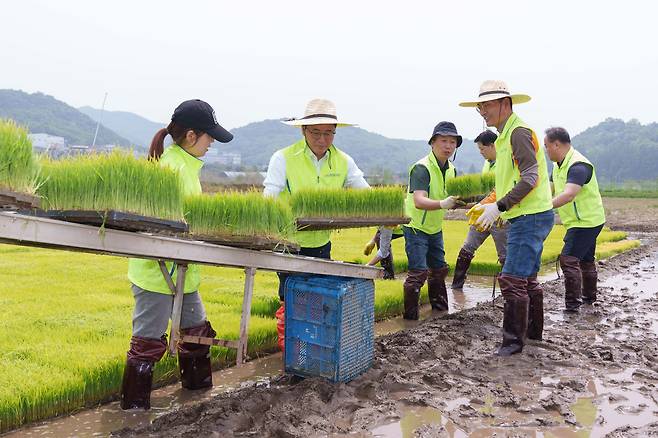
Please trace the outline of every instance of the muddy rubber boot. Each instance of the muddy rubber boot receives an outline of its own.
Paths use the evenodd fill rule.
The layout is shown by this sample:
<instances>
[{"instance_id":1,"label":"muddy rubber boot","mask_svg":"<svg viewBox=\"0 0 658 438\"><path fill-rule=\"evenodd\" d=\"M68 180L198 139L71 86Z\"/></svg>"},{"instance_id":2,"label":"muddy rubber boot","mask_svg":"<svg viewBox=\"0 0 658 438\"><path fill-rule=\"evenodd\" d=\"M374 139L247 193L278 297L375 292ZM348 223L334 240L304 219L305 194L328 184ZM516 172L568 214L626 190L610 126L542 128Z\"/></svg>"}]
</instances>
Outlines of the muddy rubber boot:
<instances>
[{"instance_id":1,"label":"muddy rubber boot","mask_svg":"<svg viewBox=\"0 0 658 438\"><path fill-rule=\"evenodd\" d=\"M388 257L382 259L380 262L381 267L384 269L383 279L395 279L395 275L394 268L392 253L389 253Z\"/></svg>"},{"instance_id":2,"label":"muddy rubber boot","mask_svg":"<svg viewBox=\"0 0 658 438\"><path fill-rule=\"evenodd\" d=\"M577 313L582 303L582 279L580 267L580 262L578 258L572 256L560 255L559 258L560 265L564 275L565 295L565 312Z\"/></svg>"},{"instance_id":3,"label":"muddy rubber boot","mask_svg":"<svg viewBox=\"0 0 658 438\"><path fill-rule=\"evenodd\" d=\"M537 279L537 274L535 274L528 278L528 285L527 287L529 299L527 338L529 339L541 341L543 338L543 324L544 320L543 299L543 290Z\"/></svg>"},{"instance_id":4,"label":"muddy rubber boot","mask_svg":"<svg viewBox=\"0 0 658 438\"><path fill-rule=\"evenodd\" d=\"M584 303L591 304L597 300L597 286L598 276L596 266L596 262L594 261L589 262L581 261L580 265L582 277L582 298Z\"/></svg>"},{"instance_id":5,"label":"muddy rubber boot","mask_svg":"<svg viewBox=\"0 0 658 438\"><path fill-rule=\"evenodd\" d=\"M522 352L526 335L528 323L528 313L529 299L527 293L527 286L528 282L527 278L517 277L506 274L500 274L498 277L499 284L505 301L504 305L503 326L503 340L496 354L500 356L508 356Z\"/></svg>"},{"instance_id":6,"label":"muddy rubber boot","mask_svg":"<svg viewBox=\"0 0 658 438\"><path fill-rule=\"evenodd\" d=\"M462 248L459 253L456 262L452 285L451 284L452 289L462 289L465 282L466 276L472 260L474 256L474 254Z\"/></svg>"},{"instance_id":7,"label":"muddy rubber boot","mask_svg":"<svg viewBox=\"0 0 658 438\"><path fill-rule=\"evenodd\" d=\"M136 359L128 359L125 366L122 383L120 405L122 410L137 409L142 409L146 410L150 409L150 397L152 386L153 372L154 362L141 361Z\"/></svg>"},{"instance_id":8,"label":"muddy rubber boot","mask_svg":"<svg viewBox=\"0 0 658 438\"><path fill-rule=\"evenodd\" d=\"M122 382L120 406L123 410L134 409L142 409L146 410L150 409L150 396L152 385L154 363L161 359L165 352L167 347L166 335L159 339L146 338L138 336L132 336L130 343L130 349L127 353L127 359Z\"/></svg>"},{"instance_id":9,"label":"muddy rubber boot","mask_svg":"<svg viewBox=\"0 0 658 438\"><path fill-rule=\"evenodd\" d=\"M411 286L411 287L404 285L404 311L403 318L409 320L419 320L419 303L420 291L418 288Z\"/></svg>"},{"instance_id":10,"label":"muddy rubber boot","mask_svg":"<svg viewBox=\"0 0 658 438\"><path fill-rule=\"evenodd\" d=\"M437 269L429 269L427 279L429 300L433 310L444 311L449 311L447 293L445 279L449 272L449 268L447 265Z\"/></svg>"},{"instance_id":11,"label":"muddy rubber boot","mask_svg":"<svg viewBox=\"0 0 658 438\"><path fill-rule=\"evenodd\" d=\"M212 387L212 371L209 351L211 346L207 345L190 343L185 342L178 345L178 360L182 387L189 390L195 390L208 388ZM216 334L209 322L205 321L204 323L198 326L182 329L180 330L182 335L196 336L214 338Z\"/></svg>"}]
</instances>

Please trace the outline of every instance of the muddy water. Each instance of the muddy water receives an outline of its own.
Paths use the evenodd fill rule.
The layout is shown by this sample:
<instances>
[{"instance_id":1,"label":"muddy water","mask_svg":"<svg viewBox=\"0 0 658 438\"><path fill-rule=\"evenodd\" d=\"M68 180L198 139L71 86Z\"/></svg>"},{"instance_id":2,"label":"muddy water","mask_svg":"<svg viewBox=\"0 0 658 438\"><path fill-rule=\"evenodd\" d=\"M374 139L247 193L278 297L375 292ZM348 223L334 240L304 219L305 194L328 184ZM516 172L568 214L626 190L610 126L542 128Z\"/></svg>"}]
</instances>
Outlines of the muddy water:
<instances>
[{"instance_id":1,"label":"muddy water","mask_svg":"<svg viewBox=\"0 0 658 438\"><path fill-rule=\"evenodd\" d=\"M152 391L152 407L150 411L123 412L116 401L93 409L82 411L76 414L47 421L6 434L2 438L35 437L60 437L67 436L84 437L107 436L112 431L127 427L136 427L148 425L151 421L172 410L209 400L221 393L238 388L243 385L266 386L270 384L270 379L280 375L282 367L282 355L278 353L251 361L241 368L230 368L213 373L213 381L215 385L211 390L203 392L183 391L178 384L168 386ZM491 300L492 277L480 276L470 276L464 290L448 292L451 313L475 306L481 302ZM375 332L379 336L418 326L418 321L405 321L400 317L376 323ZM421 307L421 321L434 315L429 305Z\"/></svg>"},{"instance_id":2,"label":"muddy water","mask_svg":"<svg viewBox=\"0 0 658 438\"><path fill-rule=\"evenodd\" d=\"M601 281L599 301L575 315L563 314L563 286L558 280L544 284L546 317L544 341L529 341L522 353L505 359L492 355L500 339L501 309L488 302L457 313L430 316L416 327L379 337L376 343L376 360L371 370L348 384L332 384L320 379L306 379L297 383L275 381L267 388L247 387L221 395L215 399L161 416L151 426L119 431L118 436L175 436L352 437L483 437L488 436L587 437L591 436L632 437L658 436L658 337L654 327L658 314L658 247L650 241L645 247L614 258L599 266Z\"/></svg>"}]
</instances>

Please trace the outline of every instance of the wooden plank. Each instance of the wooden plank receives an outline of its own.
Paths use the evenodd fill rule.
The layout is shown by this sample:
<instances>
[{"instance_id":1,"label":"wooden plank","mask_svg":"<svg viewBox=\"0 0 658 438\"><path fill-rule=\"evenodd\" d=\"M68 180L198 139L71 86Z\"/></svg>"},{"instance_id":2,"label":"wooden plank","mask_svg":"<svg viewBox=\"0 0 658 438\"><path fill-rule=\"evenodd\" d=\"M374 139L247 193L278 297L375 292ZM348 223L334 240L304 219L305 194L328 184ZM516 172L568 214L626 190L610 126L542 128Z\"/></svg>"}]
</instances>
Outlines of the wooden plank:
<instances>
[{"instance_id":1,"label":"wooden plank","mask_svg":"<svg viewBox=\"0 0 658 438\"><path fill-rule=\"evenodd\" d=\"M202 241L213 244L247 249L258 250L296 251L299 251L299 245L295 243L283 240L257 236L220 235L213 236L197 234L188 234L190 239Z\"/></svg>"},{"instance_id":2,"label":"wooden plank","mask_svg":"<svg viewBox=\"0 0 658 438\"><path fill-rule=\"evenodd\" d=\"M247 356L248 338L248 328L253 294L254 280L256 269L252 267L247 267L245 270L245 283L241 318L239 343L237 351L236 362L237 367L242 365Z\"/></svg>"},{"instance_id":3,"label":"wooden plank","mask_svg":"<svg viewBox=\"0 0 658 438\"><path fill-rule=\"evenodd\" d=\"M23 193L19 193L4 189L0 189L0 210L17 210L37 208L40 206L40 199L39 197Z\"/></svg>"},{"instance_id":4,"label":"wooden plank","mask_svg":"<svg viewBox=\"0 0 658 438\"><path fill-rule=\"evenodd\" d=\"M212 345L235 349L237 350L239 347L239 341L231 340L227 340L214 338L195 336L187 335L181 336L180 342L192 343L206 345Z\"/></svg>"},{"instance_id":5,"label":"wooden plank","mask_svg":"<svg viewBox=\"0 0 658 438\"><path fill-rule=\"evenodd\" d=\"M378 226L392 226L409 223L410 219L406 217L390 218L370 218L352 217L350 218L297 218L296 223L297 229L305 231L323 230L349 228L369 227Z\"/></svg>"},{"instance_id":6,"label":"wooden plank","mask_svg":"<svg viewBox=\"0 0 658 438\"><path fill-rule=\"evenodd\" d=\"M187 268L187 264L177 264L176 269L177 267L176 295L175 293L171 319L171 328L169 346L169 352L171 356L176 356L178 343L181 337L180 330L180 326L184 293L184 287Z\"/></svg>"},{"instance_id":7,"label":"wooden plank","mask_svg":"<svg viewBox=\"0 0 658 438\"><path fill-rule=\"evenodd\" d=\"M184 233L188 230L187 224L183 222L144 216L136 214L110 210L105 211L83 210L45 210L33 209L20 212L23 214L75 223L125 231L140 232L171 233L169 234Z\"/></svg>"}]
</instances>

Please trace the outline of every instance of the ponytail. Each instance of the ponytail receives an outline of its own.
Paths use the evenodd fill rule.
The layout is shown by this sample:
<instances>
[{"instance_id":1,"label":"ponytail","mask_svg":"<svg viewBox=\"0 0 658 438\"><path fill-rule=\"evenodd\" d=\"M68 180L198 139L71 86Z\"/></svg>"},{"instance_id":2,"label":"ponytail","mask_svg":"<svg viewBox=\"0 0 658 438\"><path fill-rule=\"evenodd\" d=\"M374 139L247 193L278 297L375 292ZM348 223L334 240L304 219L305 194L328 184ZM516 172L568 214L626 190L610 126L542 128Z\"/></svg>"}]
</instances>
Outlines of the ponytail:
<instances>
[{"instance_id":1,"label":"ponytail","mask_svg":"<svg viewBox=\"0 0 658 438\"><path fill-rule=\"evenodd\" d=\"M152 140L149 150L148 157L155 161L159 160L164 150L164 140L167 135L171 135L172 138L177 145L184 147L185 138L188 131L192 130L197 136L201 136L204 131L184 127L172 121L168 126L157 131Z\"/></svg>"}]
</instances>

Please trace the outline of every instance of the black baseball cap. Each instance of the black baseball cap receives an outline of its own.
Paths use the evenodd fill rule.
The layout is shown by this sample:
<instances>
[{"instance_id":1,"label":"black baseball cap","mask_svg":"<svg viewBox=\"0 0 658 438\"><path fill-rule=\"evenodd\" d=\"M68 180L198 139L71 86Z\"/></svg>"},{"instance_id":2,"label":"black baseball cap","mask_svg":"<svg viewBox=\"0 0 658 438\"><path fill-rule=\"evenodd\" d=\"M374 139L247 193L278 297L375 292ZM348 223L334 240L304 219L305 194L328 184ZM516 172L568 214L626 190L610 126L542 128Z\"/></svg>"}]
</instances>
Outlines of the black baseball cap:
<instances>
[{"instance_id":1,"label":"black baseball cap","mask_svg":"<svg viewBox=\"0 0 658 438\"><path fill-rule=\"evenodd\" d=\"M216 140L223 143L228 143L233 139L233 135L228 131L218 124L215 112L209 104L199 99L183 101L175 110L172 116L171 120L176 123L186 128L199 130L205 132Z\"/></svg>"},{"instance_id":2,"label":"black baseball cap","mask_svg":"<svg viewBox=\"0 0 658 438\"><path fill-rule=\"evenodd\" d=\"M439 135L444 136L452 136L457 138L457 148L462 144L462 136L459 135L455 126L452 122L445 121L441 121L435 126L431 137L427 143L431 145L433 140L435 136Z\"/></svg>"}]
</instances>

